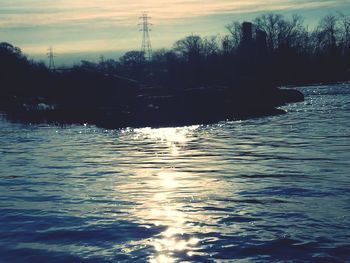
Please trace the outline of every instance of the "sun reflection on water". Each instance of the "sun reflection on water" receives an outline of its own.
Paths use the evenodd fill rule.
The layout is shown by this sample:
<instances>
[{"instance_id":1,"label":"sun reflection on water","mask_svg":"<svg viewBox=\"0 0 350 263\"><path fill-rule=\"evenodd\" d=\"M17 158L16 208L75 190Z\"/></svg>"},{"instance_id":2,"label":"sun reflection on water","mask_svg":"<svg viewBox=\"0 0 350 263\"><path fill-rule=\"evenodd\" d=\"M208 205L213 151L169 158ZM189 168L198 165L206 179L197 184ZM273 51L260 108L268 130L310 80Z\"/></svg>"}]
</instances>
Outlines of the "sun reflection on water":
<instances>
[{"instance_id":1,"label":"sun reflection on water","mask_svg":"<svg viewBox=\"0 0 350 263\"><path fill-rule=\"evenodd\" d=\"M197 125L193 126L178 128L141 128L135 130L137 140L138 139L145 139L157 142L163 144L167 146L169 150L169 154L174 157L179 155L179 146L184 146L193 139L192 133L201 126Z\"/></svg>"},{"instance_id":2,"label":"sun reflection on water","mask_svg":"<svg viewBox=\"0 0 350 263\"><path fill-rule=\"evenodd\" d=\"M174 253L186 253L191 257L193 248L199 243L199 239L186 233L185 225L187 220L187 216L183 211L181 205L175 198L183 189L185 185L184 181L189 180L190 175L182 171L177 171L176 168L168 168L176 165L174 163L177 156L181 155L181 152L184 146L193 139L192 134L199 126L192 126L184 128L162 128L158 129L146 128L135 130L138 139L147 139L163 146L166 145L167 149L166 156L170 156L169 160L166 166L161 169L156 169L152 171L152 183L147 184L153 189L153 195L148 201L144 203L142 208L138 210L144 218L148 218L153 219L153 223L167 227L164 231L150 240L150 245L154 247L155 254L149 258L149 262L175 262ZM144 174L145 171L142 170L137 172ZM156 158L163 158L159 156Z\"/></svg>"},{"instance_id":3,"label":"sun reflection on water","mask_svg":"<svg viewBox=\"0 0 350 263\"><path fill-rule=\"evenodd\" d=\"M150 241L151 244L154 248L155 254L150 258L150 262L174 262L175 260L173 257L174 253L179 252L191 253L194 246L198 243L198 239L194 237L187 237L185 227L187 215L181 210L181 206L171 197L181 189L181 185L178 180L183 174L175 172L170 169L167 171L161 171L157 174L158 182L158 191L154 194L151 202L145 206L152 204L149 213L150 217L157 219L156 223L167 227L164 231ZM147 208L143 211L147 212Z\"/></svg>"},{"instance_id":4,"label":"sun reflection on water","mask_svg":"<svg viewBox=\"0 0 350 263\"><path fill-rule=\"evenodd\" d=\"M163 142L167 142L168 144L175 143L184 143L188 142L192 139L191 134L193 132L199 128L201 126L197 125L192 126L177 128L145 128L135 129L136 136L144 136L151 139L159 140Z\"/></svg>"},{"instance_id":5,"label":"sun reflection on water","mask_svg":"<svg viewBox=\"0 0 350 263\"><path fill-rule=\"evenodd\" d=\"M128 175L127 180L116 186L117 195L134 202L133 208L124 212L141 226L161 231L135 242L124 245L128 248L134 249L147 247L151 252L147 260L151 262L176 262L180 259L192 261L195 257L202 256L203 234L216 232L215 223L225 212L220 210L213 212L209 207L215 207L217 201L211 198L218 195L218 188L222 194L225 190L228 184L214 176L216 171L218 171L225 160L215 154L216 149L226 147L218 144L210 145L203 143L203 136L209 136L198 126L176 128L151 128L131 129L121 132L120 141L128 141L128 145L132 145L132 150L128 151L128 156L123 157L123 161L118 168ZM127 160L133 159L132 166Z\"/></svg>"}]
</instances>

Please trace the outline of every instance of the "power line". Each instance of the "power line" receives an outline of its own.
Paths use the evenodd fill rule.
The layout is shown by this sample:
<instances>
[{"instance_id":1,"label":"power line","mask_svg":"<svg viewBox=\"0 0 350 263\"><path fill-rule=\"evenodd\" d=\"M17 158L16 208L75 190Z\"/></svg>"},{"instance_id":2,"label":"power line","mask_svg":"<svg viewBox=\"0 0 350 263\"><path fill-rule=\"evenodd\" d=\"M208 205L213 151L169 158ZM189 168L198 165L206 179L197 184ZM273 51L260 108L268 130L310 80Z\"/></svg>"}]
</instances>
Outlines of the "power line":
<instances>
[{"instance_id":1,"label":"power line","mask_svg":"<svg viewBox=\"0 0 350 263\"><path fill-rule=\"evenodd\" d=\"M142 44L141 47L141 52L143 52L147 60L151 60L152 56L152 51L151 42L149 34L150 28L153 25L148 21L151 19L145 11L140 18L141 22L139 25L143 27L139 30L143 32Z\"/></svg>"}]
</instances>

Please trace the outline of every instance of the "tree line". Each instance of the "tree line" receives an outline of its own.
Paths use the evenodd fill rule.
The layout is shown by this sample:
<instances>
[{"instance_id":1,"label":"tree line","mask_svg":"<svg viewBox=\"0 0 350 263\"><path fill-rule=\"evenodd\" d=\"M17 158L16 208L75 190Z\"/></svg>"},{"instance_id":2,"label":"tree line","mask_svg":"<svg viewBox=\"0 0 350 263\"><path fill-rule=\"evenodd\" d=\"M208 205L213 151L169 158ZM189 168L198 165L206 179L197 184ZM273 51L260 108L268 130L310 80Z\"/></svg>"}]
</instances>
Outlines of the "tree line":
<instances>
[{"instance_id":1,"label":"tree line","mask_svg":"<svg viewBox=\"0 0 350 263\"><path fill-rule=\"evenodd\" d=\"M125 94L132 97L136 90L136 82L127 81L131 79L152 87L170 91L199 87L228 87L232 90L264 90L283 85L292 85L308 83L350 80L350 17L340 13L323 17L314 29L310 30L301 16L295 15L289 17L272 13L259 16L252 22L233 22L226 26L228 34L205 37L192 34L176 41L171 49L155 50L151 60L147 60L141 51L129 51L118 59L102 59L98 62L83 61L64 72L54 72L48 69L43 62L36 62L27 58L20 49L8 43L0 43L1 104L13 105L21 98L36 100L40 98L48 98L53 101L64 101L73 105L84 94L85 100L104 105L106 101L114 103L110 98ZM111 86L118 84L119 93ZM124 87L134 87L127 92Z\"/></svg>"},{"instance_id":2,"label":"tree line","mask_svg":"<svg viewBox=\"0 0 350 263\"><path fill-rule=\"evenodd\" d=\"M162 85L178 88L217 84L236 86L244 85L250 82L262 83L267 86L280 85L285 85L346 80L350 79L350 17L340 13L336 15L331 14L322 18L314 29L310 30L304 22L304 18L298 15L288 17L278 14L271 13L259 16L251 23L233 22L226 26L227 34L223 36L218 35L206 37L192 34L176 41L171 49L164 49L155 51L150 61L146 60L144 54L139 51L130 51L126 53L118 60L108 59L95 63L84 61L74 67L101 71L112 74L117 74L155 85Z\"/></svg>"},{"instance_id":3,"label":"tree line","mask_svg":"<svg viewBox=\"0 0 350 263\"><path fill-rule=\"evenodd\" d=\"M305 25L302 17L295 15L288 17L277 14L266 14L258 17L252 22L233 22L226 26L228 34L205 37L192 34L176 41L171 49L164 49L153 52L152 59L148 60L142 51L129 51L118 59L102 59L98 62L82 61L78 64L64 70L51 70L42 62L33 61L23 54L19 48L4 42L0 44L0 75L1 79L0 92L0 109L9 112L17 112L19 116L30 116L36 119L42 118L65 122L87 122L96 123L102 120L105 124L117 119L119 125L147 125L151 122L183 121L184 116L188 116L188 122L203 122L271 113L283 103L302 101L303 95L296 92L280 90L276 87L283 85L293 85L317 82L328 82L350 80L350 18L342 14L329 15L321 19L317 26L311 30Z\"/></svg>"}]
</instances>

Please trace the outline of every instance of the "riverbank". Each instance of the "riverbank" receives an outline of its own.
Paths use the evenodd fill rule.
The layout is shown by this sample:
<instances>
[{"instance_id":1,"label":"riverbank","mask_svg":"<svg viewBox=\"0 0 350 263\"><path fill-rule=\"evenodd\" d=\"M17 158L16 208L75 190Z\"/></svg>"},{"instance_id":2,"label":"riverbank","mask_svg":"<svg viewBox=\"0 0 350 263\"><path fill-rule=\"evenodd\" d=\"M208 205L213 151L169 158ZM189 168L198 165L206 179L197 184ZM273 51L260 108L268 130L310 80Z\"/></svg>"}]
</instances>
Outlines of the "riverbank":
<instances>
[{"instance_id":1,"label":"riverbank","mask_svg":"<svg viewBox=\"0 0 350 263\"><path fill-rule=\"evenodd\" d=\"M70 123L88 123L110 128L156 126L176 126L208 123L212 123L224 120L235 120L284 113L277 108L287 103L303 101L304 97L300 92L292 89L280 89L271 79L260 72L256 72L252 69L245 67L245 73L223 77L218 75L205 81L200 71L203 70L200 64L193 65L191 61L178 61L170 71L167 66L154 68L151 61L135 62L135 52L126 55L128 63L134 60L132 69L125 63L117 70L109 70L99 65L93 65L83 61L81 65L62 71L48 69L45 65L28 60L19 49L7 43L0 43L0 71L2 84L0 91L0 109L6 112L9 119L27 122ZM140 72L139 80L129 77L135 73ZM217 69L212 68L207 74L214 76ZM208 61L207 66L211 65Z\"/></svg>"},{"instance_id":2,"label":"riverbank","mask_svg":"<svg viewBox=\"0 0 350 263\"><path fill-rule=\"evenodd\" d=\"M75 123L84 123L95 124L102 127L111 128L156 126L176 126L198 124L207 124L225 120L236 120L285 113L277 107L290 103L304 101L303 93L293 89L282 89L278 88L262 89L258 87L237 87L217 86L182 89L168 89L164 87L152 87L139 84L135 81L123 79L113 76L82 76L72 72L72 76L60 76L61 84L60 95L46 98L29 96L29 97L12 98L11 102L7 100L7 106L4 110L7 114L8 119L15 121L32 122L36 123L42 122L62 124ZM81 92L71 92L72 89L77 90ZM95 82L94 88L89 87ZM70 79L69 84L66 79ZM95 88L100 86L100 90ZM76 87L72 86L74 82Z\"/></svg>"}]
</instances>

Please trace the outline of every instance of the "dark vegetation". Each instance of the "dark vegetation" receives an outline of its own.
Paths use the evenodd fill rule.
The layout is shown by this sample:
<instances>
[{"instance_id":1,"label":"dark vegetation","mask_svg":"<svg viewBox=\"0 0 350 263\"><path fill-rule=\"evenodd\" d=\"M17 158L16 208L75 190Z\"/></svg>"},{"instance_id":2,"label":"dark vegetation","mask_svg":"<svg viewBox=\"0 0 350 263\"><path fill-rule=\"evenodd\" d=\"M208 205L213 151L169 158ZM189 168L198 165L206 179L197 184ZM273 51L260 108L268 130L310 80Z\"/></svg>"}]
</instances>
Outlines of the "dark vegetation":
<instances>
[{"instance_id":1,"label":"dark vegetation","mask_svg":"<svg viewBox=\"0 0 350 263\"><path fill-rule=\"evenodd\" d=\"M336 16L330 15L322 18L317 27L311 31L303 24L303 19L296 15L289 18L276 14L266 14L255 19L253 23L242 23L234 22L227 26L229 34L222 37L216 36L203 38L196 35L191 35L177 41L171 50L159 50L154 52L152 60L148 61L143 53L138 51L129 51L118 60L103 59L98 63L84 61L70 69L49 70L44 64L32 61L22 54L20 49L7 43L0 43L0 63L1 85L0 109L7 112L8 116L29 121L44 121L64 123L85 122L111 127L158 125L175 125L212 122L228 119L238 119L280 112L275 108L286 103L304 100L302 94L294 90L276 88L280 86L307 84L306 83L344 81L350 79L350 17L340 14Z\"/></svg>"}]
</instances>

